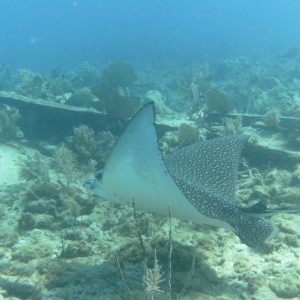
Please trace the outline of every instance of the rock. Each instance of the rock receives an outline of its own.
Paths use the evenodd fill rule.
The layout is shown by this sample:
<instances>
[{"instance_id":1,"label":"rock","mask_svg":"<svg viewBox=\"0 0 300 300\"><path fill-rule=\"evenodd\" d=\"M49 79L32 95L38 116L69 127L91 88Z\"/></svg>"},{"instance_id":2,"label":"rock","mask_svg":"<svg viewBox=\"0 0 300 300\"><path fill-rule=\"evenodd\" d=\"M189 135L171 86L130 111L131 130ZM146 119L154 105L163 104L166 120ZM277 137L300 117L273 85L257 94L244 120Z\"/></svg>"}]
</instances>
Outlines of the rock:
<instances>
[{"instance_id":1,"label":"rock","mask_svg":"<svg viewBox=\"0 0 300 300\"><path fill-rule=\"evenodd\" d=\"M4 104L11 105L15 107L19 110L22 117L23 130L27 139L33 137L36 139L41 138L45 139L48 137L53 137L57 138L63 136L71 135L74 127L85 124L98 131L105 128L106 117L104 113L93 109L61 104L59 103L39 99L35 99L19 95L13 92L8 92L0 91L0 102Z\"/></svg>"},{"instance_id":2,"label":"rock","mask_svg":"<svg viewBox=\"0 0 300 300\"><path fill-rule=\"evenodd\" d=\"M34 219L32 214L28 213L22 213L21 217L18 221L18 228L21 230L31 230L35 228L36 228L36 223L35 219Z\"/></svg>"},{"instance_id":3,"label":"rock","mask_svg":"<svg viewBox=\"0 0 300 300\"><path fill-rule=\"evenodd\" d=\"M18 299L41 299L41 292L38 288L37 285L32 283L33 282L26 281L17 277L1 275L0 278L0 285L3 289L7 291L9 295L13 297L8 297L11 299L16 299L14 297L18 297ZM5 299L8 299L6 296ZM1 300L1 296L0 294L0 298Z\"/></svg>"},{"instance_id":4,"label":"rock","mask_svg":"<svg viewBox=\"0 0 300 300\"><path fill-rule=\"evenodd\" d=\"M295 248L299 246L299 238L296 236L291 235L287 235L284 240L286 244L290 246Z\"/></svg>"},{"instance_id":5,"label":"rock","mask_svg":"<svg viewBox=\"0 0 300 300\"><path fill-rule=\"evenodd\" d=\"M269 132L265 131L259 131L259 135L250 127L244 129L243 133L252 137L249 141L243 153L250 164L257 165L264 165L268 161L272 161L274 167L282 169L290 170L294 168L296 163L300 163L300 152L294 149L286 147L286 135L282 135Z\"/></svg>"},{"instance_id":6,"label":"rock","mask_svg":"<svg viewBox=\"0 0 300 300\"><path fill-rule=\"evenodd\" d=\"M297 235L297 232L294 227L295 224L291 221L286 220L282 220L279 226L280 230L286 233L295 235L296 233Z\"/></svg>"},{"instance_id":7,"label":"rock","mask_svg":"<svg viewBox=\"0 0 300 300\"><path fill-rule=\"evenodd\" d=\"M300 295L300 277L298 274L291 271L287 271L284 273L280 272L278 273L278 277L275 277L269 284L270 289L279 297L284 298L294 298Z\"/></svg>"},{"instance_id":8,"label":"rock","mask_svg":"<svg viewBox=\"0 0 300 300\"><path fill-rule=\"evenodd\" d=\"M46 214L39 214L34 216L36 224L36 228L43 229L47 229L51 228L51 227L54 222L54 217L50 215Z\"/></svg>"},{"instance_id":9,"label":"rock","mask_svg":"<svg viewBox=\"0 0 300 300\"><path fill-rule=\"evenodd\" d=\"M162 94L158 91L154 90L150 90L145 94L144 101L145 102L153 101L155 104L156 113L161 114L172 114L174 113L169 107L168 108L164 102L164 98Z\"/></svg>"},{"instance_id":10,"label":"rock","mask_svg":"<svg viewBox=\"0 0 300 300\"><path fill-rule=\"evenodd\" d=\"M254 186L251 196L252 197L255 199L265 200L269 200L270 198L270 196L268 192L264 186L256 185L258 186Z\"/></svg>"},{"instance_id":11,"label":"rock","mask_svg":"<svg viewBox=\"0 0 300 300\"><path fill-rule=\"evenodd\" d=\"M27 204L24 209L24 212L29 213L42 214L46 214L54 216L56 215L56 203L54 199L46 200L40 199L36 201L32 201Z\"/></svg>"},{"instance_id":12,"label":"rock","mask_svg":"<svg viewBox=\"0 0 300 300\"><path fill-rule=\"evenodd\" d=\"M91 246L87 243L83 241L70 241L72 242L68 242L64 249L62 250L61 257L64 258L84 257L86 257L90 255L91 253Z\"/></svg>"}]
</instances>

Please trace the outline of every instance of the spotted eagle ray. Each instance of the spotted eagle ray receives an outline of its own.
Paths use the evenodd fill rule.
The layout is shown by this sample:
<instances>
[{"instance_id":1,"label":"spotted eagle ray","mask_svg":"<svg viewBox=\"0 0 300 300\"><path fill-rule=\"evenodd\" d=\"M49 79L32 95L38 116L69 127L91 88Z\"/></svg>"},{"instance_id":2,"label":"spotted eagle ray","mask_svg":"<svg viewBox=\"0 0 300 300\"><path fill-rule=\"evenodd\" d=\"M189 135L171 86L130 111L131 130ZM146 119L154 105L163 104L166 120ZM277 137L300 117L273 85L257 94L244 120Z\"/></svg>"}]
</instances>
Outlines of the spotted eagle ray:
<instances>
[{"instance_id":1,"label":"spotted eagle ray","mask_svg":"<svg viewBox=\"0 0 300 300\"><path fill-rule=\"evenodd\" d=\"M90 181L87 185L103 198L112 202L131 205L134 197L137 210L147 211L164 215L168 215L168 206L174 217L182 219L229 229L235 233L243 243L251 247L255 247L276 235L278 230L276 226L257 215L261 213L268 215L267 209L260 202L251 208L240 207L235 201L235 191L238 174L238 167L241 151L248 139L246 135L236 135L209 140L185 147L163 157L159 149L157 133L155 123L155 110L153 102L149 102L136 113L114 147L101 174L102 179Z\"/></svg>"}]
</instances>

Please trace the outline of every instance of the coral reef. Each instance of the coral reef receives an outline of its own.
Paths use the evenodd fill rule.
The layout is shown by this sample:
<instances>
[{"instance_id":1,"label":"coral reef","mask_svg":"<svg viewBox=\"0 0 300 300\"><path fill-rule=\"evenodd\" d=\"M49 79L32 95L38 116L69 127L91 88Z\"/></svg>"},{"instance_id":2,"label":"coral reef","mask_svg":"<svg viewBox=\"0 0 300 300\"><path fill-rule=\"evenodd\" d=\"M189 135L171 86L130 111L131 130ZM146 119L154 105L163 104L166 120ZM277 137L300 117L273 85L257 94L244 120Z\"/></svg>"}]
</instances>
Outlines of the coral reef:
<instances>
[{"instance_id":1,"label":"coral reef","mask_svg":"<svg viewBox=\"0 0 300 300\"><path fill-rule=\"evenodd\" d=\"M114 90L110 92L109 97L105 98L104 101L104 107L110 118L115 119L119 119L126 120L133 116L133 114L138 110L141 101L139 96L132 94L129 90L121 88L116 89L118 90Z\"/></svg>"},{"instance_id":2,"label":"coral reef","mask_svg":"<svg viewBox=\"0 0 300 300\"><path fill-rule=\"evenodd\" d=\"M95 173L95 169L97 162L91 159L83 167L79 167L78 159L75 153L63 145L55 151L53 162L60 182L68 188L73 184L79 183L84 180L85 176L90 175Z\"/></svg>"},{"instance_id":3,"label":"coral reef","mask_svg":"<svg viewBox=\"0 0 300 300\"><path fill-rule=\"evenodd\" d=\"M63 145L55 151L54 158L54 162L55 168L61 178L61 182L67 186L68 187L73 183L77 183L81 176L79 171L77 162L77 158L74 152L73 152Z\"/></svg>"},{"instance_id":4,"label":"coral reef","mask_svg":"<svg viewBox=\"0 0 300 300\"><path fill-rule=\"evenodd\" d=\"M187 67L182 70L176 70L175 75L175 79L180 91L185 95L186 95L187 99L192 99L193 103L192 103L194 107L200 108L204 103L204 99L206 92L210 89L211 85L212 77L212 73L208 64L204 64L196 69L191 68L193 67Z\"/></svg>"},{"instance_id":5,"label":"coral reef","mask_svg":"<svg viewBox=\"0 0 300 300\"><path fill-rule=\"evenodd\" d=\"M88 257L91 253L92 250L90 245L87 242L83 241L72 241L70 242L69 242L65 245L63 245L63 248L60 254L60 258L67 258L84 257Z\"/></svg>"},{"instance_id":6,"label":"coral reef","mask_svg":"<svg viewBox=\"0 0 300 300\"><path fill-rule=\"evenodd\" d=\"M279 126L280 121L279 116L279 114L277 110L270 110L262 116L262 120L267 126L275 128Z\"/></svg>"},{"instance_id":7,"label":"coral reef","mask_svg":"<svg viewBox=\"0 0 300 300\"><path fill-rule=\"evenodd\" d=\"M131 64L124 62L120 61L116 61L106 66L103 70L102 75L102 79L105 85L106 85L112 88L125 87L129 86L133 84L136 78L135 72L133 67Z\"/></svg>"},{"instance_id":8,"label":"coral reef","mask_svg":"<svg viewBox=\"0 0 300 300\"><path fill-rule=\"evenodd\" d=\"M97 143L98 151L97 161L99 165L99 166L103 167L104 163L108 157L117 139L110 131L102 131L97 134Z\"/></svg>"},{"instance_id":9,"label":"coral reef","mask_svg":"<svg viewBox=\"0 0 300 300\"><path fill-rule=\"evenodd\" d=\"M66 148L61 146L56 152L53 161L55 169L53 171L51 159L47 159L37 152L23 161L20 170L20 175L21 179L25 179L24 185L24 189L21 194L22 210L18 219L18 232L30 231L36 229L53 229L72 226L73 222L73 218L89 212L94 207L95 203L94 198L87 195L81 195L80 191L81 185L81 180L84 180L86 174L89 176L95 172L95 162L91 161L85 167L79 167L76 163L76 159L75 154ZM80 185L75 184L80 180Z\"/></svg>"},{"instance_id":10,"label":"coral reef","mask_svg":"<svg viewBox=\"0 0 300 300\"><path fill-rule=\"evenodd\" d=\"M225 118L224 131L225 135L240 134L243 132L242 125L242 117L239 116L233 119L231 118Z\"/></svg>"},{"instance_id":11,"label":"coral reef","mask_svg":"<svg viewBox=\"0 0 300 300\"><path fill-rule=\"evenodd\" d=\"M174 110L179 112L186 111L190 114L197 113L199 110L202 111L205 105L205 95L207 91L211 88L213 80L213 75L209 64L205 63L201 65L188 65L183 68L179 67L174 68L170 70L171 75L174 79L170 84L170 88L166 90L166 87L159 86L157 89L159 91L163 91L166 99L166 104Z\"/></svg>"},{"instance_id":12,"label":"coral reef","mask_svg":"<svg viewBox=\"0 0 300 300\"><path fill-rule=\"evenodd\" d=\"M40 153L36 151L32 156L27 156L27 158L22 162L20 170L20 178L23 180L32 181L30 180L35 180L39 181L43 183L46 183L50 181L49 168L47 161L43 158L41 157Z\"/></svg>"},{"instance_id":13,"label":"coral reef","mask_svg":"<svg viewBox=\"0 0 300 300\"><path fill-rule=\"evenodd\" d=\"M39 74L31 71L29 70L23 69L19 71L21 80L20 84L17 86L16 90L19 94L29 96L36 98L41 98L45 96L43 90L43 77Z\"/></svg>"},{"instance_id":14,"label":"coral reef","mask_svg":"<svg viewBox=\"0 0 300 300\"><path fill-rule=\"evenodd\" d=\"M87 126L85 125L81 125L81 126L74 128L74 135L70 137L69 142L69 144L71 148L76 154L80 162L84 163L88 162L91 159L97 159L100 150L97 145L95 138L95 134L94 131Z\"/></svg>"},{"instance_id":15,"label":"coral reef","mask_svg":"<svg viewBox=\"0 0 300 300\"><path fill-rule=\"evenodd\" d=\"M56 68L51 72L50 76L46 77L43 83L43 88L48 99L51 100L56 100L58 96L63 95L72 91L73 90L72 83L73 78L70 76L68 76L58 68Z\"/></svg>"},{"instance_id":16,"label":"coral reef","mask_svg":"<svg viewBox=\"0 0 300 300\"><path fill-rule=\"evenodd\" d=\"M129 86L133 84L135 80L135 75L133 67L130 64L122 62L115 62L105 67L102 73L102 81L92 87L93 94L97 96L101 100L95 107L100 111L102 107L102 103L105 110L108 114L110 118L115 119L119 119L126 120L130 118L136 112L140 105L141 100L139 96L138 96L129 89Z\"/></svg>"},{"instance_id":17,"label":"coral reef","mask_svg":"<svg viewBox=\"0 0 300 300\"><path fill-rule=\"evenodd\" d=\"M0 282L1 289L3 289L7 292L3 294L1 290L1 294L10 298L25 299L30 299L37 300L41 299L42 295L42 292L40 288L35 284L27 280L21 280L18 278L13 277L15 276L7 276L1 275Z\"/></svg>"},{"instance_id":18,"label":"coral reef","mask_svg":"<svg viewBox=\"0 0 300 300\"><path fill-rule=\"evenodd\" d=\"M215 88L211 88L205 95L205 101L207 109L210 112L216 111L222 113L226 113L232 111L234 108L232 101L222 92L219 90Z\"/></svg>"},{"instance_id":19,"label":"coral reef","mask_svg":"<svg viewBox=\"0 0 300 300\"><path fill-rule=\"evenodd\" d=\"M74 135L68 138L68 144L70 148L75 153L80 164L88 164L90 160L97 161L98 166L103 166L104 163L116 140L110 131L102 131L96 134L92 129L85 125L81 125L81 126L74 128Z\"/></svg>"},{"instance_id":20,"label":"coral reef","mask_svg":"<svg viewBox=\"0 0 300 300\"><path fill-rule=\"evenodd\" d=\"M161 114L170 114L175 113L165 104L163 95L158 91L154 90L150 90L148 91L147 91L144 97L144 99L143 104L149 101L153 101L155 104L155 109L156 113Z\"/></svg>"},{"instance_id":21,"label":"coral reef","mask_svg":"<svg viewBox=\"0 0 300 300\"><path fill-rule=\"evenodd\" d=\"M30 70L22 69L19 71L20 75L20 82L16 88L17 93L26 96L36 98L43 98L48 100L57 101L57 96L59 96L72 91L71 80L60 71L60 69L55 69L51 72L50 76L46 77Z\"/></svg>"},{"instance_id":22,"label":"coral reef","mask_svg":"<svg viewBox=\"0 0 300 300\"><path fill-rule=\"evenodd\" d=\"M94 85L101 80L101 72L98 71L94 66L87 62L84 62L81 66L81 68L76 77L74 80L77 84L78 87L80 88L84 87L89 86L89 87Z\"/></svg>"},{"instance_id":23,"label":"coral reef","mask_svg":"<svg viewBox=\"0 0 300 300\"><path fill-rule=\"evenodd\" d=\"M95 86L94 86L92 90L95 95L100 99L100 102L94 106L99 110L103 109L108 113L110 118L115 119L119 119L126 120L132 116L136 112L139 107L141 102L140 97L131 92L128 88L119 87L117 88L112 88L105 83L101 83Z\"/></svg>"},{"instance_id":24,"label":"coral reef","mask_svg":"<svg viewBox=\"0 0 300 300\"><path fill-rule=\"evenodd\" d=\"M14 107L0 105L0 159L2 164L0 182L0 299L129 299L128 294L113 255L117 254L124 277L136 299L150 298L165 299L168 288L170 223L168 218L137 212L138 223L148 252L148 277L145 277L143 259L132 209L101 200L85 189L81 182L93 175L95 169L101 169L116 140L114 136L139 107L140 100L137 95L145 95L143 101L157 101L159 144L163 153L168 154L181 146L191 144L203 138L242 133L249 135L252 140L242 153L246 156L241 160L236 200L239 204L248 207L262 200L272 209L293 209L300 206L300 152L300 90L299 47L291 47L282 53L221 59L200 65L192 64L183 67L179 64L139 65L138 79L131 65L118 61L103 68L103 73L86 62L79 71L66 73L57 68L47 76L28 70L20 70L20 80L18 86L13 70L4 65L0 65L0 89L14 91L30 97L96 109L108 112L103 127L94 130L83 124L65 135L62 127L57 128L61 134L52 140L38 140L35 136L22 140L22 149L10 142L23 137L19 124L25 130L19 112ZM267 218L280 229L278 235L258 249L250 249L241 244L231 232L172 219L172 298L178 297L191 268L193 255L195 259L195 269L184 299L276 299L299 298L300 214L278 214ZM35 152L36 148L45 150L41 153ZM225 115L234 109L238 112Z\"/></svg>"},{"instance_id":25,"label":"coral reef","mask_svg":"<svg viewBox=\"0 0 300 300\"><path fill-rule=\"evenodd\" d=\"M87 107L87 108L92 106L92 102L94 101L95 97L89 88L83 88L74 92L66 102L66 104L76 106L83 107Z\"/></svg>"},{"instance_id":26,"label":"coral reef","mask_svg":"<svg viewBox=\"0 0 300 300\"><path fill-rule=\"evenodd\" d=\"M181 146L185 146L197 143L200 139L199 138L199 130L196 128L184 123L183 123L179 126L178 131L178 137L179 143Z\"/></svg>"}]
</instances>

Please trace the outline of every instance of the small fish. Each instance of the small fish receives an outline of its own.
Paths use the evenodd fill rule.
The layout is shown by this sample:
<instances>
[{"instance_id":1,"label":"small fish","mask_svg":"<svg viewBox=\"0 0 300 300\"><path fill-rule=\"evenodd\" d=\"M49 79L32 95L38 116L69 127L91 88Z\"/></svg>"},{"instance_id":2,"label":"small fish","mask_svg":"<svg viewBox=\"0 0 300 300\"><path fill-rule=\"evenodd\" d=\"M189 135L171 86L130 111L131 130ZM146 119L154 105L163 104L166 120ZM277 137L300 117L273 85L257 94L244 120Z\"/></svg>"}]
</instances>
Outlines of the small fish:
<instances>
[{"instance_id":1,"label":"small fish","mask_svg":"<svg viewBox=\"0 0 300 300\"><path fill-rule=\"evenodd\" d=\"M228 229L237 234L242 242L251 247L255 247L274 237L278 231L277 227L259 216L270 212L258 205L248 208L240 207L235 201L235 191L238 174L238 167L241 151L248 139L246 135L237 135L209 140L185 147L163 158L159 149L155 121L155 112L153 102L149 102L138 111L132 119L114 147L101 174L101 179L87 182L86 185L91 188L102 198L118 203L131 205L134 197L137 209L156 213L167 216L169 206L173 217Z\"/></svg>"}]
</instances>

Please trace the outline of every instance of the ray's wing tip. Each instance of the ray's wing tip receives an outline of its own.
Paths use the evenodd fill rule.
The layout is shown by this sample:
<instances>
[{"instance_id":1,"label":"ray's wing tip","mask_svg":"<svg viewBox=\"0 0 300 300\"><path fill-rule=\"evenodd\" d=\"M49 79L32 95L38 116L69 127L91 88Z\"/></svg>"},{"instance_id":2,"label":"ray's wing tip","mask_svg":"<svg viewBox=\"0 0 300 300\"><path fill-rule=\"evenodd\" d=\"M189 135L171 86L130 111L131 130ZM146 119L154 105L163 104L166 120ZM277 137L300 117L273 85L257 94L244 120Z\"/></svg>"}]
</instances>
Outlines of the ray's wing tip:
<instances>
[{"instance_id":1,"label":"ray's wing tip","mask_svg":"<svg viewBox=\"0 0 300 300\"><path fill-rule=\"evenodd\" d=\"M277 226L261 218L251 217L244 214L244 218L240 220L241 221L232 226L236 229L236 233L240 239L242 243L243 243L252 248L256 248L261 246L267 241L269 241L274 238L277 234L279 230Z\"/></svg>"},{"instance_id":2,"label":"ray's wing tip","mask_svg":"<svg viewBox=\"0 0 300 300\"><path fill-rule=\"evenodd\" d=\"M151 100L147 102L144 106L152 106L154 109L154 104L155 104L153 100Z\"/></svg>"},{"instance_id":3,"label":"ray's wing tip","mask_svg":"<svg viewBox=\"0 0 300 300\"><path fill-rule=\"evenodd\" d=\"M155 103L152 99L151 101L147 101L146 103L141 106L140 110L147 109L147 108L152 109L155 114Z\"/></svg>"},{"instance_id":4,"label":"ray's wing tip","mask_svg":"<svg viewBox=\"0 0 300 300\"><path fill-rule=\"evenodd\" d=\"M148 101L139 108L133 116L132 115L131 121L135 119L139 116L146 113L152 115L152 117L155 123L156 110L155 109L155 102L153 101Z\"/></svg>"}]
</instances>

